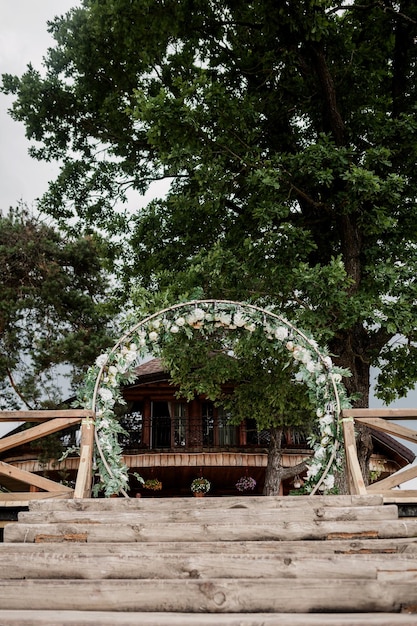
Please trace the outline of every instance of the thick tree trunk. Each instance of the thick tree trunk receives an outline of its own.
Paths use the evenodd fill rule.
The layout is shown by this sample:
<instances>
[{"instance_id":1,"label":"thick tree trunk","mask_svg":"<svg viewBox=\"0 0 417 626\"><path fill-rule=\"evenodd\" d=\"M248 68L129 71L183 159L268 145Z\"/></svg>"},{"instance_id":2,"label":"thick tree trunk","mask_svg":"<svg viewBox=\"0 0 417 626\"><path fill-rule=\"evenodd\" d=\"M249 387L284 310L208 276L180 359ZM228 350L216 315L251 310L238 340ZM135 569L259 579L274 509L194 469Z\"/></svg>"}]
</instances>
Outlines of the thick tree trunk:
<instances>
[{"instance_id":1,"label":"thick tree trunk","mask_svg":"<svg viewBox=\"0 0 417 626\"><path fill-rule=\"evenodd\" d=\"M302 473L308 467L304 462L293 467L284 467L282 464L282 444L283 428L279 427L271 427L270 432L270 442L268 454L268 458L263 495L280 495L282 481Z\"/></svg>"}]
</instances>

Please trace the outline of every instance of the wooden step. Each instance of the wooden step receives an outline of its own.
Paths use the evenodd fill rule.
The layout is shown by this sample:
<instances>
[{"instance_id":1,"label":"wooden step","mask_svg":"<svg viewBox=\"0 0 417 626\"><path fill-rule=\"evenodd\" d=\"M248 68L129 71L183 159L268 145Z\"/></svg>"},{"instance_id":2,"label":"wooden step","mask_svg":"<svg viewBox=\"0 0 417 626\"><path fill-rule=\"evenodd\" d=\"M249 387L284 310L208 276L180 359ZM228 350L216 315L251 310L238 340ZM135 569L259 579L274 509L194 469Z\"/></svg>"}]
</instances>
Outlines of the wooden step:
<instances>
[{"instance_id":1,"label":"wooden step","mask_svg":"<svg viewBox=\"0 0 417 626\"><path fill-rule=\"evenodd\" d=\"M196 552L188 554L173 549L159 553L128 549L113 551L106 546L101 551L94 549L98 545L88 544L81 550L74 550L74 545L56 544L24 544L25 549L12 550L9 544L6 549L0 549L3 579L95 579L99 571L101 579L138 579L155 578L164 579L253 578L293 578L384 579L414 579L417 571L417 553L380 554L348 554L308 555L271 552L267 554L240 554L237 548L234 554L223 553L220 559L217 552Z\"/></svg>"},{"instance_id":2,"label":"wooden step","mask_svg":"<svg viewBox=\"0 0 417 626\"><path fill-rule=\"evenodd\" d=\"M130 626L134 625L147 626L417 626L417 615L409 615L402 613L349 613L311 614L258 613L254 614L230 613L215 613L211 614L195 613L191 614L166 612L131 612L127 613L96 611L63 611L3 610L1 614L1 625L8 626Z\"/></svg>"},{"instance_id":3,"label":"wooden step","mask_svg":"<svg viewBox=\"0 0 417 626\"><path fill-rule=\"evenodd\" d=\"M138 559L141 555L166 554L218 554L220 549L222 555L231 554L249 555L306 556L357 555L388 555L405 554L413 557L417 555L417 537L411 538L402 537L393 539L337 540L315 541L306 540L302 541L265 541L213 542L206 541L200 542L186 541L174 542L158 541L154 542L120 543L83 543L82 550L76 542L0 543L0 559L9 555L16 555L17 559L36 558L36 554L54 555L54 558L73 558L73 555L83 555L87 558L104 558L120 555L120 559Z\"/></svg>"},{"instance_id":4,"label":"wooden step","mask_svg":"<svg viewBox=\"0 0 417 626\"><path fill-rule=\"evenodd\" d=\"M189 523L193 522L209 524L213 524L219 521L219 509L190 509L169 511L165 510L160 511L138 508L133 511L82 511L64 510L19 512L18 521L26 524L67 523L91 523L102 524L109 523L128 524L156 522L165 524L175 522ZM325 507L305 508L301 514L299 508L259 509L233 508L221 509L221 518L222 524L244 523L248 525L298 522L302 516L303 522L338 521L365 521L398 520L398 508L394 505L383 506Z\"/></svg>"},{"instance_id":5,"label":"wooden step","mask_svg":"<svg viewBox=\"0 0 417 626\"><path fill-rule=\"evenodd\" d=\"M239 577L238 579L148 579L76 580L72 579L58 580L0 580L0 594L2 610L7 609L17 610L22 608L22 604L35 610L48 610L53 606L54 610L72 610L76 604L77 610L126 611L166 611L186 613L203 612L234 612L238 613L269 612L297 613L320 612L388 612L415 611L417 602L417 579L404 581L391 580L299 579L286 578L248 579Z\"/></svg>"},{"instance_id":6,"label":"wooden step","mask_svg":"<svg viewBox=\"0 0 417 626\"><path fill-rule=\"evenodd\" d=\"M253 523L235 522L212 524L189 522L175 522L167 524L156 522L143 522L139 519L129 523L58 523L28 524L19 522L8 524L4 530L4 542L58 542L62 541L119 543L120 542L167 541L171 542L184 540L200 542L205 541L286 541L344 539L370 539L404 537L417 537L417 519L407 519L401 520L365 521L341 521L337 522L317 521L297 521L266 523Z\"/></svg>"},{"instance_id":7,"label":"wooden step","mask_svg":"<svg viewBox=\"0 0 417 626\"><path fill-rule=\"evenodd\" d=\"M219 508L226 509L254 508L264 510L270 508L286 509L291 508L302 509L324 507L338 507L377 506L385 504L382 496L378 494L371 495L338 495L326 496L318 495L313 497L307 496L248 496L214 497L207 496L203 498L186 497L172 498L149 497L137 498L63 499L55 500L51 498L30 502L30 511L59 511L66 510L89 511L95 510L100 512L150 509L157 511L167 510L202 509L207 508L211 510Z\"/></svg>"},{"instance_id":8,"label":"wooden step","mask_svg":"<svg viewBox=\"0 0 417 626\"><path fill-rule=\"evenodd\" d=\"M255 497L229 498L160 498L35 501L4 529L5 543L0 544L0 625L43 625L88 624L184 626L192 625L263 626L278 624L282 626L360 626L417 625L417 518L399 518L397 505L384 505L381 496Z\"/></svg>"}]
</instances>

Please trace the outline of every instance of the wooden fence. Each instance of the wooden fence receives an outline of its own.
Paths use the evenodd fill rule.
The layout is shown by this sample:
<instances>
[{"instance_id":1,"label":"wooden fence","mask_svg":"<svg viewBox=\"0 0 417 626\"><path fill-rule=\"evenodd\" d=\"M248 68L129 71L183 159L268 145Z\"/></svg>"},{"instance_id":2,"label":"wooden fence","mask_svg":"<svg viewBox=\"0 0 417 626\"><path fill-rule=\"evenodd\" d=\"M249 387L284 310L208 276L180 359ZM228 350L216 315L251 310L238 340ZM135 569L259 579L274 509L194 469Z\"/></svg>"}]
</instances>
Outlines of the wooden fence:
<instances>
[{"instance_id":1,"label":"wooden fence","mask_svg":"<svg viewBox=\"0 0 417 626\"><path fill-rule=\"evenodd\" d=\"M7 422L26 422L37 423L36 425L17 433L11 434L0 439L0 453L33 441L77 424L81 423L80 450L80 459L76 482L75 489L28 471L20 469L11 464L0 461L0 475L4 475L38 489L42 490L42 494L29 491L16 494L19 500L28 500L46 496L61 497L87 498L91 496L92 474L92 463L94 440L94 411L70 409L68 410L41 410L19 411L0 411L0 424ZM14 499L7 493L0 493L0 500Z\"/></svg>"},{"instance_id":2,"label":"wooden fence","mask_svg":"<svg viewBox=\"0 0 417 626\"><path fill-rule=\"evenodd\" d=\"M392 497L396 499L409 497L417 501L417 489L411 490L397 489L400 485L413 479L417 478L417 465L412 466L408 469L399 471L384 479L366 486L359 466L355 436L355 423L367 426L373 429L417 444L417 431L391 422L395 421L417 419L417 409L350 409L341 411L341 416L343 427L349 493L362 495L369 494L382 494L386 498Z\"/></svg>"},{"instance_id":3,"label":"wooden fence","mask_svg":"<svg viewBox=\"0 0 417 626\"><path fill-rule=\"evenodd\" d=\"M92 474L92 464L94 441L94 411L70 409L62 410L0 411L0 424L7 422L34 422L39 424L20 432L0 438L0 453L22 445L72 426L81 422L80 459L76 482L74 489L31 472L17 468L11 464L0 461L0 473L41 490L43 494L30 492L20 492L14 495L0 493L0 501L17 497L23 501L47 496L73 498L91 498ZM417 431L391 422L395 421L417 419L417 409L348 409L341 412L345 447L349 494L353 495L382 494L386 497L410 497L417 501L417 490L406 490L396 489L400 485L417 477L417 465L395 473L387 478L366 486L359 465L355 437L355 423L362 425L417 444Z\"/></svg>"}]
</instances>

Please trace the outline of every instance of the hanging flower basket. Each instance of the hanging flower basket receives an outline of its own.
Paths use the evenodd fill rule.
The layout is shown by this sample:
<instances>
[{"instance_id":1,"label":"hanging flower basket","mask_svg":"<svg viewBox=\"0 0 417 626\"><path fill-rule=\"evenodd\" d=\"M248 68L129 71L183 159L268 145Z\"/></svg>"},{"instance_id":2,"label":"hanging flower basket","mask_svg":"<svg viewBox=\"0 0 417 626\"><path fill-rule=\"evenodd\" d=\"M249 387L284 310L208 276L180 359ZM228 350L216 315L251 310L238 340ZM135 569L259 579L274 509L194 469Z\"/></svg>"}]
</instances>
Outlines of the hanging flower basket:
<instances>
[{"instance_id":1,"label":"hanging flower basket","mask_svg":"<svg viewBox=\"0 0 417 626\"><path fill-rule=\"evenodd\" d=\"M238 491L243 492L253 491L255 489L256 485L256 481L253 477L247 476L242 476L237 482L235 486Z\"/></svg>"},{"instance_id":2,"label":"hanging flower basket","mask_svg":"<svg viewBox=\"0 0 417 626\"><path fill-rule=\"evenodd\" d=\"M199 493L205 494L206 493L210 490L211 486L211 485L210 481L202 477L198 477L193 480L191 484L191 490L194 494Z\"/></svg>"},{"instance_id":3,"label":"hanging flower basket","mask_svg":"<svg viewBox=\"0 0 417 626\"><path fill-rule=\"evenodd\" d=\"M157 479L149 479L144 482L143 487L145 489L156 491L162 490L162 482Z\"/></svg>"}]
</instances>

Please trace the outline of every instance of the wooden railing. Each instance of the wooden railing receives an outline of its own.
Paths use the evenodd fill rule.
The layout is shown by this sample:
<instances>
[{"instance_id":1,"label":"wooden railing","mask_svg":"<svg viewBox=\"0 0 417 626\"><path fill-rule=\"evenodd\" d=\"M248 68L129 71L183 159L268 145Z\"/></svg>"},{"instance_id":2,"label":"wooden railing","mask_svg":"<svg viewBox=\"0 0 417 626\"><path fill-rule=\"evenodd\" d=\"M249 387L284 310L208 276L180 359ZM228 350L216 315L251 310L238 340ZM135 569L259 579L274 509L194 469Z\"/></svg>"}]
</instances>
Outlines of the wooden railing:
<instances>
[{"instance_id":1,"label":"wooden railing","mask_svg":"<svg viewBox=\"0 0 417 626\"><path fill-rule=\"evenodd\" d=\"M417 444L417 431L391 422L393 420L408 420L417 418L417 409L349 409L342 411L341 416L343 427L348 483L348 487L351 494L373 494L378 493L386 496L405 497L411 497L417 499L417 490L408 490L394 489L404 483L417 478L417 465L405 470L401 470L384 479L366 486L358 461L355 437L355 423L370 427L374 430L386 433L392 436L404 439Z\"/></svg>"},{"instance_id":2,"label":"wooden railing","mask_svg":"<svg viewBox=\"0 0 417 626\"><path fill-rule=\"evenodd\" d=\"M11 464L0 461L0 475L4 475L40 490L46 495L63 497L86 498L91 496L92 474L92 461L94 441L94 411L70 409L68 410L41 410L19 411L0 411L0 424L7 422L38 422L38 424L20 432L6 436L0 439L0 453L33 441L77 424L81 422L80 451L80 460L76 480L75 489L28 471L20 469ZM26 500L41 497L40 494L34 494L30 492L19 492L19 498ZM5 493L0 495L6 500L9 494Z\"/></svg>"}]
</instances>

